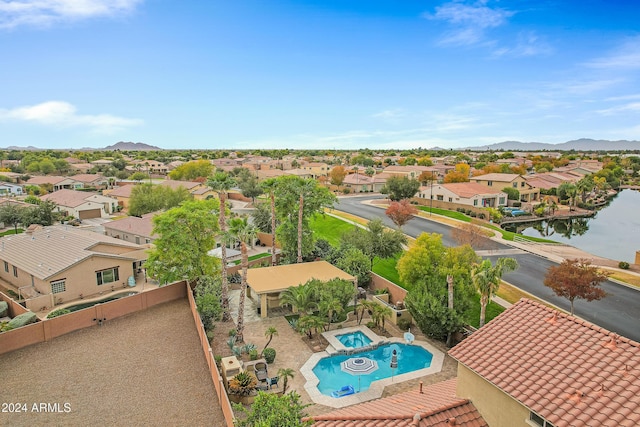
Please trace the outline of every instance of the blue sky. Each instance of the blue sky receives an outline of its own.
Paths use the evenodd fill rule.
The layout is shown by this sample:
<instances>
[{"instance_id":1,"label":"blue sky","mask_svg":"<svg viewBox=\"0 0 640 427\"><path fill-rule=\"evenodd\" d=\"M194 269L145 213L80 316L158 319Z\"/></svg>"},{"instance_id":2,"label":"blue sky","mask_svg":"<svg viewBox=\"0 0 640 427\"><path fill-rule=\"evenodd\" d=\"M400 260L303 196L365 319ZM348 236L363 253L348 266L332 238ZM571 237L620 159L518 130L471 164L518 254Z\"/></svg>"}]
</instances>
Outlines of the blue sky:
<instances>
[{"instance_id":1,"label":"blue sky","mask_svg":"<svg viewBox=\"0 0 640 427\"><path fill-rule=\"evenodd\" d=\"M558 143L580 138L640 140L640 3L634 1L566 0L535 1L291 0L176 1L168 0L0 0L0 147L32 145L45 148L103 147L119 141L143 142L165 148L324 148L328 149L440 147L455 148L513 140Z\"/></svg>"}]
</instances>

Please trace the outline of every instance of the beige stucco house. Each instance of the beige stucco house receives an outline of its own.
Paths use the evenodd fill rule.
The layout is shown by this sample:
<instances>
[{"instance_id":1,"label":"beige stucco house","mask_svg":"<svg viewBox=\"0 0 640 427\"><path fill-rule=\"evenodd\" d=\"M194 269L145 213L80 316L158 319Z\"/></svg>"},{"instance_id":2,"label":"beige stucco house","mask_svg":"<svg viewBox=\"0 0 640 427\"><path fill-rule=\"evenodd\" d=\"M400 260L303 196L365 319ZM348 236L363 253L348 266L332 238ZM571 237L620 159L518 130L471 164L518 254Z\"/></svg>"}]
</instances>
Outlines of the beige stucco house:
<instances>
[{"instance_id":1,"label":"beige stucco house","mask_svg":"<svg viewBox=\"0 0 640 427\"><path fill-rule=\"evenodd\" d=\"M153 224L152 220L155 213L150 213L140 217L130 216L102 224L106 235L118 239L137 244L148 244L153 242L158 236L153 233Z\"/></svg>"},{"instance_id":2,"label":"beige stucco house","mask_svg":"<svg viewBox=\"0 0 640 427\"><path fill-rule=\"evenodd\" d=\"M506 187L517 189L520 194L520 201L525 202L534 202L540 200L540 190L531 186L523 176L517 174L497 173L490 173L469 178L471 182L475 182L489 188L500 190Z\"/></svg>"},{"instance_id":3,"label":"beige stucco house","mask_svg":"<svg viewBox=\"0 0 640 427\"><path fill-rule=\"evenodd\" d=\"M51 295L51 304L72 300L127 286L129 276L133 278L147 257L146 246L138 245L96 233L68 226L53 226L51 227L38 227L33 231L18 235L6 236L0 239L0 278L14 288L19 294L28 298L38 298L44 295Z\"/></svg>"},{"instance_id":4,"label":"beige stucco house","mask_svg":"<svg viewBox=\"0 0 640 427\"><path fill-rule=\"evenodd\" d=\"M507 202L507 194L498 189L494 189L472 182L466 182L462 183L435 184L432 186L421 186L416 197L429 200L433 195L433 200L441 202L440 206L445 203L450 203L454 205L461 205L479 208L490 207L506 206Z\"/></svg>"},{"instance_id":5,"label":"beige stucco house","mask_svg":"<svg viewBox=\"0 0 640 427\"><path fill-rule=\"evenodd\" d=\"M57 205L56 210L60 212L64 212L68 215L81 219L108 217L111 214L117 211L118 204L118 200L114 198L96 193L64 189L42 196L41 200L51 201Z\"/></svg>"}]
</instances>

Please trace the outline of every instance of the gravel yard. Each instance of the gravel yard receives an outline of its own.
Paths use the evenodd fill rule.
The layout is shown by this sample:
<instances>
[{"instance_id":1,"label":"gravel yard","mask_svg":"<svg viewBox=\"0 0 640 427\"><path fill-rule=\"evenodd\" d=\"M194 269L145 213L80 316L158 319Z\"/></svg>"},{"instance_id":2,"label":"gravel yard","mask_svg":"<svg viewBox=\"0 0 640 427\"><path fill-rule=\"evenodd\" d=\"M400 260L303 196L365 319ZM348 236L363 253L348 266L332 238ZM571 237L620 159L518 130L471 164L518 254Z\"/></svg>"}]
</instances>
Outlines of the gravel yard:
<instances>
[{"instance_id":1,"label":"gravel yard","mask_svg":"<svg viewBox=\"0 0 640 427\"><path fill-rule=\"evenodd\" d=\"M0 356L0 425L12 427L42 425L71 426L98 425L104 426L147 425L159 426L194 425L221 426L225 424L194 325L187 301L183 299L163 304L131 315L106 322L103 326L93 327L71 333L48 342L35 345ZM47 412L35 412L44 408Z\"/></svg>"}]
</instances>

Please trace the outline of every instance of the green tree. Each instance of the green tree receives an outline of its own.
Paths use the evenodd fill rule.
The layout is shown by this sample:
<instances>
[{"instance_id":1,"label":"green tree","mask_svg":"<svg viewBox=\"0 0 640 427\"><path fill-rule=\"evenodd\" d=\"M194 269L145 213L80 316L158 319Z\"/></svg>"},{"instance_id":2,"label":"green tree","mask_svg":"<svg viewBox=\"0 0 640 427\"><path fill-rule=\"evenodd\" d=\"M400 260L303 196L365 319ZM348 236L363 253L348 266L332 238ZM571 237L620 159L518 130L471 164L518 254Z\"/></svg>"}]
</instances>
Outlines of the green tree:
<instances>
[{"instance_id":1,"label":"green tree","mask_svg":"<svg viewBox=\"0 0 640 427\"><path fill-rule=\"evenodd\" d=\"M502 191L507 194L509 200L516 200L516 201L520 200L520 195L519 191L515 188L511 187L503 187Z\"/></svg>"},{"instance_id":2,"label":"green tree","mask_svg":"<svg viewBox=\"0 0 640 427\"><path fill-rule=\"evenodd\" d=\"M221 319L222 311L220 300L220 295L221 285L219 277L207 276L202 276L197 278L197 285L195 289L195 302L203 324L207 331L211 330L215 327L213 322Z\"/></svg>"},{"instance_id":3,"label":"green tree","mask_svg":"<svg viewBox=\"0 0 640 427\"><path fill-rule=\"evenodd\" d=\"M283 380L283 393L286 393L287 388L289 379L293 379L295 376L293 369L289 368L280 368L277 373L279 377Z\"/></svg>"},{"instance_id":4,"label":"green tree","mask_svg":"<svg viewBox=\"0 0 640 427\"><path fill-rule=\"evenodd\" d=\"M0 206L0 221L6 226L13 226L14 228L15 234L17 234L17 225L23 220L24 212L25 208L14 203L9 202Z\"/></svg>"},{"instance_id":5,"label":"green tree","mask_svg":"<svg viewBox=\"0 0 640 427\"><path fill-rule=\"evenodd\" d=\"M275 266L277 263L276 250L276 231L277 225L276 204L275 199L276 189L279 182L274 178L270 178L265 180L261 184L263 193L265 193L269 196L270 206L270 226L268 231L266 231L266 226L263 231L271 233L272 246L271 249L272 266Z\"/></svg>"},{"instance_id":6,"label":"green tree","mask_svg":"<svg viewBox=\"0 0 640 427\"><path fill-rule=\"evenodd\" d=\"M147 178L147 174L143 172L139 171L137 171L132 174L129 177L130 180L138 181L138 182L142 181Z\"/></svg>"},{"instance_id":7,"label":"green tree","mask_svg":"<svg viewBox=\"0 0 640 427\"><path fill-rule=\"evenodd\" d=\"M380 193L387 194L392 201L397 201L414 197L420 187L420 182L414 179L409 179L407 176L401 177L394 176L387 179L385 186L382 189Z\"/></svg>"},{"instance_id":8,"label":"green tree","mask_svg":"<svg viewBox=\"0 0 640 427\"><path fill-rule=\"evenodd\" d=\"M207 160L196 160L194 161L190 161L177 167L168 174L171 179L185 181L193 181L199 178L205 178L211 175L213 171L213 165Z\"/></svg>"},{"instance_id":9,"label":"green tree","mask_svg":"<svg viewBox=\"0 0 640 427\"><path fill-rule=\"evenodd\" d=\"M329 295L325 294L323 299L318 303L319 312L324 315L327 319L327 331L330 330L330 326L332 321L334 320L334 316L340 314L344 311L344 307L340 300Z\"/></svg>"},{"instance_id":10,"label":"green tree","mask_svg":"<svg viewBox=\"0 0 640 427\"><path fill-rule=\"evenodd\" d=\"M175 207L153 218L153 232L159 236L154 242L155 247L151 250L145 265L150 276L155 277L162 285L179 280L192 281L199 277L217 274L220 268L219 261L207 253L215 247L215 236L218 230L216 214L219 208L218 200L207 200L203 201L186 201Z\"/></svg>"},{"instance_id":11,"label":"green tree","mask_svg":"<svg viewBox=\"0 0 640 427\"><path fill-rule=\"evenodd\" d=\"M358 248L348 248L340 254L339 258L335 263L338 268L357 278L358 285L365 286L369 284L371 267L369 258Z\"/></svg>"},{"instance_id":12,"label":"green tree","mask_svg":"<svg viewBox=\"0 0 640 427\"><path fill-rule=\"evenodd\" d=\"M480 314L479 327L483 326L485 322L486 308L491 298L497 291L500 285L502 276L506 272L514 270L518 268L518 264L516 260L512 258L499 258L494 266L490 260L486 259L473 267L472 274L473 282L477 290L480 294L480 301L481 307Z\"/></svg>"},{"instance_id":13,"label":"green tree","mask_svg":"<svg viewBox=\"0 0 640 427\"><path fill-rule=\"evenodd\" d=\"M235 181L230 175L225 172L216 172L212 177L208 179L207 184L210 188L218 194L220 210L219 208L218 226L221 235L225 235L227 230L226 215L226 197L229 190L235 185ZM226 243L224 243L219 247L221 248L222 272L222 287L221 291L223 314L223 321L230 321L230 314L228 296L228 287L227 266Z\"/></svg>"},{"instance_id":14,"label":"green tree","mask_svg":"<svg viewBox=\"0 0 640 427\"><path fill-rule=\"evenodd\" d=\"M247 245L253 245L256 238L257 230L252 224L249 224L246 218L234 218L230 221L229 228L229 232L240 242L241 248L241 289L238 313L236 334L235 337L238 342L243 342L244 322L244 310L247 285L248 259L248 250Z\"/></svg>"},{"instance_id":15,"label":"green tree","mask_svg":"<svg viewBox=\"0 0 640 427\"><path fill-rule=\"evenodd\" d=\"M237 184L243 196L251 199L255 204L255 198L259 196L264 192L257 178L249 169L243 168L236 168L240 170L239 174L236 177Z\"/></svg>"},{"instance_id":16,"label":"green tree","mask_svg":"<svg viewBox=\"0 0 640 427\"><path fill-rule=\"evenodd\" d=\"M269 393L259 392L249 410L247 410L241 405L236 405L236 409L240 411L247 411L246 418L242 419L238 418L234 421L237 427L269 427L273 426L284 427L307 427L313 424L312 420L301 421L305 417L304 409L310 405L301 403L300 396L294 392L288 393L281 396Z\"/></svg>"},{"instance_id":17,"label":"green tree","mask_svg":"<svg viewBox=\"0 0 640 427\"><path fill-rule=\"evenodd\" d=\"M288 288L280 295L280 305L282 306L289 305L294 311L298 311L302 314L312 314L315 309L317 309L317 304L314 298L314 291L310 282L297 286Z\"/></svg>"},{"instance_id":18,"label":"green tree","mask_svg":"<svg viewBox=\"0 0 640 427\"><path fill-rule=\"evenodd\" d=\"M170 187L163 185L156 185L145 183L133 187L131 194L129 205L129 213L133 216L141 216L147 213L169 209L179 205L182 202L193 198L186 188L180 187L174 190Z\"/></svg>"},{"instance_id":19,"label":"green tree","mask_svg":"<svg viewBox=\"0 0 640 427\"><path fill-rule=\"evenodd\" d=\"M265 349L268 347L272 340L274 336L278 336L278 332L276 328L272 326L271 326L266 329L265 333L265 337L269 339L268 340L261 352L261 354L263 354Z\"/></svg>"},{"instance_id":20,"label":"green tree","mask_svg":"<svg viewBox=\"0 0 640 427\"><path fill-rule=\"evenodd\" d=\"M51 201L39 201L39 203L32 208L25 208L22 212L22 217L20 221L23 226L27 227L33 224L38 224L44 226L49 226L54 223L56 216L55 212L56 204Z\"/></svg>"},{"instance_id":21,"label":"green tree","mask_svg":"<svg viewBox=\"0 0 640 427\"><path fill-rule=\"evenodd\" d=\"M366 230L355 226L353 230L342 235L341 240L341 247L346 248L353 247L359 249L366 255L370 262L370 269L373 269L374 261L376 257L383 259L391 257L400 252L407 241L406 237L400 230L389 230L385 228L380 217L368 222Z\"/></svg>"}]
</instances>

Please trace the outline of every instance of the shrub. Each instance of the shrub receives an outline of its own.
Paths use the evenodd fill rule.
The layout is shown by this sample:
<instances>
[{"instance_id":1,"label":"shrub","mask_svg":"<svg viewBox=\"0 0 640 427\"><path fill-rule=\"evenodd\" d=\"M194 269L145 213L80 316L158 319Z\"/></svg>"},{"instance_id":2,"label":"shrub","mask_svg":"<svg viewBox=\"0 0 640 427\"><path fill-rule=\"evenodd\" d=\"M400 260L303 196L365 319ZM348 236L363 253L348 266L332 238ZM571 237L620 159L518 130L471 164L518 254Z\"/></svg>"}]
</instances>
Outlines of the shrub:
<instances>
[{"instance_id":1,"label":"shrub","mask_svg":"<svg viewBox=\"0 0 640 427\"><path fill-rule=\"evenodd\" d=\"M251 361L252 360L253 361L258 359L258 351L255 349L253 349L249 351L249 356Z\"/></svg>"},{"instance_id":2,"label":"shrub","mask_svg":"<svg viewBox=\"0 0 640 427\"><path fill-rule=\"evenodd\" d=\"M270 364L274 362L276 355L276 350L270 347L268 347L264 349L263 353L262 353L267 363Z\"/></svg>"},{"instance_id":3,"label":"shrub","mask_svg":"<svg viewBox=\"0 0 640 427\"><path fill-rule=\"evenodd\" d=\"M470 214L471 217L473 218L477 217L477 216L476 212L472 211Z\"/></svg>"},{"instance_id":4,"label":"shrub","mask_svg":"<svg viewBox=\"0 0 640 427\"><path fill-rule=\"evenodd\" d=\"M219 369L221 368L222 364L222 356L220 355L215 355L214 358L216 364Z\"/></svg>"},{"instance_id":5,"label":"shrub","mask_svg":"<svg viewBox=\"0 0 640 427\"><path fill-rule=\"evenodd\" d=\"M367 327L371 329L375 328L376 327L376 323L373 321L368 321L366 324Z\"/></svg>"},{"instance_id":6,"label":"shrub","mask_svg":"<svg viewBox=\"0 0 640 427\"><path fill-rule=\"evenodd\" d=\"M627 270L628 268L629 270L630 265L629 263L624 261L620 261L618 265L619 268Z\"/></svg>"},{"instance_id":7,"label":"shrub","mask_svg":"<svg viewBox=\"0 0 640 427\"><path fill-rule=\"evenodd\" d=\"M234 329L230 329L228 333L228 336L231 337L235 337L237 333L237 331L234 327Z\"/></svg>"},{"instance_id":8,"label":"shrub","mask_svg":"<svg viewBox=\"0 0 640 427\"><path fill-rule=\"evenodd\" d=\"M480 219L484 220L485 219L485 215L484 213L480 213L476 216Z\"/></svg>"},{"instance_id":9,"label":"shrub","mask_svg":"<svg viewBox=\"0 0 640 427\"><path fill-rule=\"evenodd\" d=\"M70 313L71 311L67 309L61 308L63 309L58 309L53 311L47 315L47 317L48 319L53 318L66 314Z\"/></svg>"},{"instance_id":10,"label":"shrub","mask_svg":"<svg viewBox=\"0 0 640 427\"><path fill-rule=\"evenodd\" d=\"M345 195L350 193L351 192L350 188L344 188L343 190L343 194L345 194Z\"/></svg>"},{"instance_id":11,"label":"shrub","mask_svg":"<svg viewBox=\"0 0 640 427\"><path fill-rule=\"evenodd\" d=\"M519 201L513 201L512 204L513 207L521 207L521 202Z\"/></svg>"},{"instance_id":12,"label":"shrub","mask_svg":"<svg viewBox=\"0 0 640 427\"><path fill-rule=\"evenodd\" d=\"M398 327L403 331L408 331L411 326L411 321L407 318L403 318L405 317L398 319L397 324Z\"/></svg>"},{"instance_id":13,"label":"shrub","mask_svg":"<svg viewBox=\"0 0 640 427\"><path fill-rule=\"evenodd\" d=\"M255 388L258 382L256 376L246 371L244 371L239 373L235 376L229 381L229 393L237 395L246 396L250 394Z\"/></svg>"}]
</instances>

